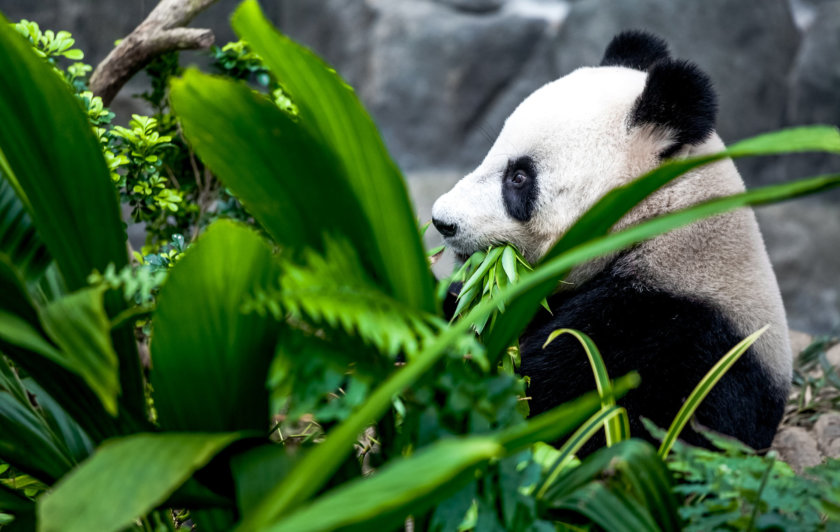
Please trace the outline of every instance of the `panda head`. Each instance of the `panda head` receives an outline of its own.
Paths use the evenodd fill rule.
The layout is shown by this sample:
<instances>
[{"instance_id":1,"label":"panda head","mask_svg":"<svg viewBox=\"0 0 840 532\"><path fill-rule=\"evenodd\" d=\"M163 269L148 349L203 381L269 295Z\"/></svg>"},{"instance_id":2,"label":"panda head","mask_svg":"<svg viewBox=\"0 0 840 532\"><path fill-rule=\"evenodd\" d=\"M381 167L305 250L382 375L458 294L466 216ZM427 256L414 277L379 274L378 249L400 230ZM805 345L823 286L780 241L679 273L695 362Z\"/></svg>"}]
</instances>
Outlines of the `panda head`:
<instances>
[{"instance_id":1,"label":"panda head","mask_svg":"<svg viewBox=\"0 0 840 532\"><path fill-rule=\"evenodd\" d=\"M536 262L571 225L605 193L656 167L663 159L686 154L694 147L703 144L713 133L717 102L708 77L691 63L671 59L663 40L644 32L626 32L616 36L608 46L600 66L579 69L540 88L523 101L507 119L500 134L481 164L435 202L432 211L434 225L462 261L475 251L506 242L516 245L530 262Z\"/></svg>"}]
</instances>

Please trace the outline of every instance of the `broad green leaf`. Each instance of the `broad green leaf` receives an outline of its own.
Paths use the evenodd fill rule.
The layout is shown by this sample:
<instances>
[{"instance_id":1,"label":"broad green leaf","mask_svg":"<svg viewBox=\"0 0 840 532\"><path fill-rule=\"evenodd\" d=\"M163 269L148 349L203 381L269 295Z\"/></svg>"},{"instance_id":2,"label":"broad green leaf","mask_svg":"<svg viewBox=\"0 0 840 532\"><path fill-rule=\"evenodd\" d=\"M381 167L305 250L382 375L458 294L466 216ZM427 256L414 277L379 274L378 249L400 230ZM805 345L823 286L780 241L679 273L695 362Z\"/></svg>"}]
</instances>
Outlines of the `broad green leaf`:
<instances>
[{"instance_id":1,"label":"broad green leaf","mask_svg":"<svg viewBox=\"0 0 840 532\"><path fill-rule=\"evenodd\" d=\"M80 375L101 401L107 412L115 416L118 410L117 399L120 389L118 359L111 343L110 324L103 305L103 288L87 288L65 296L48 304L41 313L42 325L50 337L62 350L68 368Z\"/></svg>"},{"instance_id":2,"label":"broad green leaf","mask_svg":"<svg viewBox=\"0 0 840 532\"><path fill-rule=\"evenodd\" d=\"M429 312L435 311L433 279L426 261L414 214L402 176L389 155L375 125L350 87L325 63L310 51L277 32L264 16L255 0L246 0L233 15L232 24L235 31L263 60L297 107L300 124L335 152L344 169L343 175L354 192L370 222L374 237L375 263L382 265L382 275L396 299Z\"/></svg>"},{"instance_id":3,"label":"broad green leaf","mask_svg":"<svg viewBox=\"0 0 840 532\"><path fill-rule=\"evenodd\" d=\"M30 378L27 378L24 383L27 392L32 394L37 402L41 416L54 435L66 447L71 459L76 462L81 462L93 451L94 445L90 438L78 423L69 415L64 407L57 402L39 385Z\"/></svg>"},{"instance_id":4,"label":"broad green leaf","mask_svg":"<svg viewBox=\"0 0 840 532\"><path fill-rule=\"evenodd\" d=\"M719 153L686 159L669 161L628 184L612 190L597 202L566 232L543 258L540 263L544 264L583 243L607 234L614 225L642 200L669 182L692 169L721 159L812 151L840 153L840 133L836 128L825 126L812 126L792 129L765 134L739 142ZM546 279L540 287L522 298L497 320L487 339L488 354L492 359L504 350L531 320L540 301L552 293L561 277Z\"/></svg>"},{"instance_id":5,"label":"broad green leaf","mask_svg":"<svg viewBox=\"0 0 840 532\"><path fill-rule=\"evenodd\" d=\"M66 357L46 339L40 331L18 316L0 309L0 341L12 345L31 351L67 369L71 369Z\"/></svg>"},{"instance_id":6,"label":"broad green leaf","mask_svg":"<svg viewBox=\"0 0 840 532\"><path fill-rule=\"evenodd\" d=\"M368 220L342 174L343 168L329 147L267 98L256 93L244 84L188 70L182 78L171 81L171 100L189 141L200 157L231 190L255 218L281 246L292 248L312 247L323 251L323 234L330 233L346 236L363 257L371 251L372 235Z\"/></svg>"},{"instance_id":7,"label":"broad green leaf","mask_svg":"<svg viewBox=\"0 0 840 532\"><path fill-rule=\"evenodd\" d=\"M611 491L603 485L598 483L591 483L581 488L563 499L553 504L555 514L561 510L566 510L583 515L588 520L595 524L600 529L612 532L660 532L660 529L647 510L636 501L627 496L619 490Z\"/></svg>"},{"instance_id":8,"label":"broad green leaf","mask_svg":"<svg viewBox=\"0 0 840 532\"><path fill-rule=\"evenodd\" d=\"M300 532L341 529L346 530L393 530L410 514L421 515L439 501L456 492L474 478L474 469L492 458L501 456L506 451L499 443L488 437L471 437L471 438L443 440L420 450L412 457L396 460L384 467L371 478L363 478L344 484L271 526L264 529L274 532Z\"/></svg>"},{"instance_id":9,"label":"broad green leaf","mask_svg":"<svg viewBox=\"0 0 840 532\"><path fill-rule=\"evenodd\" d=\"M238 454L231 459L231 470L235 485L237 506L242 515L248 515L260 500L286 475L293 465L293 458L285 446L274 443L269 443Z\"/></svg>"},{"instance_id":10,"label":"broad green leaf","mask_svg":"<svg viewBox=\"0 0 840 532\"><path fill-rule=\"evenodd\" d=\"M771 326L767 325L740 342L722 357L707 373L694 389L685 401L672 422L659 448L659 455L665 460L674 443L703 400L725 374L758 339Z\"/></svg>"},{"instance_id":11,"label":"broad green leaf","mask_svg":"<svg viewBox=\"0 0 840 532\"><path fill-rule=\"evenodd\" d=\"M7 355L15 364L40 384L95 441L100 441L107 437L137 430L144 425L130 416L122 415L116 420L105 411L102 403L76 372L66 355L49 341L41 325L38 312L27 293L22 280L8 260L0 253L0 289L6 297L0 298L0 353Z\"/></svg>"},{"instance_id":12,"label":"broad green leaf","mask_svg":"<svg viewBox=\"0 0 840 532\"><path fill-rule=\"evenodd\" d=\"M150 349L152 364L151 378L159 423L163 428L171 430L226 431L250 429L264 431L268 423L268 392L265 384L267 371L274 354L278 325L271 317L244 313L241 308L246 296L277 281L279 272L267 243L251 228L223 219L211 225L187 251L173 268L159 294Z\"/></svg>"},{"instance_id":13,"label":"broad green leaf","mask_svg":"<svg viewBox=\"0 0 840 532\"><path fill-rule=\"evenodd\" d=\"M229 433L204 434L198 433L142 433L110 440L98 448L94 454L59 482L54 489L37 500L38 532L103 532L123 530L131 525L135 519L147 513L161 503L200 468L224 448L242 436Z\"/></svg>"},{"instance_id":14,"label":"broad green leaf","mask_svg":"<svg viewBox=\"0 0 840 532\"><path fill-rule=\"evenodd\" d=\"M542 493L540 504L552 517L562 518L564 512L575 511L609 530L680 530L676 499L672 492L672 481L668 470L651 445L641 440L631 439L595 452L578 467L570 469L562 475ZM630 528L625 528L621 523L627 524ZM609 475L604 475L604 471L609 471Z\"/></svg>"},{"instance_id":15,"label":"broad green leaf","mask_svg":"<svg viewBox=\"0 0 840 532\"><path fill-rule=\"evenodd\" d=\"M87 286L86 278L93 269L103 271L111 263L118 270L127 264L126 236L119 209L119 202L98 142L79 102L69 87L42 58L33 53L30 45L0 16L0 118L0 152L7 168L3 176L14 180L13 184L25 205L41 239L59 267L68 288L72 291ZM120 357L122 400L134 417L143 418L145 406L139 362L134 337L129 327L114 332L114 344ZM122 298L115 294L106 299L109 314L116 314L126 306Z\"/></svg>"},{"instance_id":16,"label":"broad green leaf","mask_svg":"<svg viewBox=\"0 0 840 532\"><path fill-rule=\"evenodd\" d=\"M563 334L569 334L575 337L584 349L593 372L598 393L601 398L601 405L602 409L614 406L615 402L612 387L604 361L597 347L590 337L584 333L573 329L558 329L551 332L543 345L543 349L559 336ZM611 446L622 439L621 419L617 417L612 417L605 425L605 433L607 446Z\"/></svg>"},{"instance_id":17,"label":"broad green leaf","mask_svg":"<svg viewBox=\"0 0 840 532\"><path fill-rule=\"evenodd\" d=\"M24 320L32 327L39 327L39 319L33 302L25 286L24 280L19 270L13 263L11 258L0 250L0 291L5 297L0 298L0 309L8 311Z\"/></svg>"},{"instance_id":18,"label":"broad green leaf","mask_svg":"<svg viewBox=\"0 0 840 532\"><path fill-rule=\"evenodd\" d=\"M44 482L52 483L72 468L73 462L67 450L60 444L40 417L27 405L22 405L13 395L0 390L0 459L11 464L22 471Z\"/></svg>"},{"instance_id":19,"label":"broad green leaf","mask_svg":"<svg viewBox=\"0 0 840 532\"><path fill-rule=\"evenodd\" d=\"M7 254L29 282L37 280L46 268L51 259L43 242L40 238L23 203L17 196L10 182L0 172L0 253Z\"/></svg>"}]
</instances>

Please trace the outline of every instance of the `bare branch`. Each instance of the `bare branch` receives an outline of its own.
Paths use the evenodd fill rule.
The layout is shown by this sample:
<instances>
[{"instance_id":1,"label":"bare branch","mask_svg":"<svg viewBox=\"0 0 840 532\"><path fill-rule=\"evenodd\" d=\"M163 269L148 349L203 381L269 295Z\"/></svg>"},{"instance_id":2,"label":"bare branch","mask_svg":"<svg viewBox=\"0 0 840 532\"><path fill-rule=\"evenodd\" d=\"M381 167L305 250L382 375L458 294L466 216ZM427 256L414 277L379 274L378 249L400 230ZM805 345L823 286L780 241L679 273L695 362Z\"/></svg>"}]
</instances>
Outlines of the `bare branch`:
<instances>
[{"instance_id":1,"label":"bare branch","mask_svg":"<svg viewBox=\"0 0 840 532\"><path fill-rule=\"evenodd\" d=\"M105 104L109 105L118 92L127 81L157 56L170 50L201 49L208 48L214 41L212 30L184 28L195 16L218 0L161 0L144 21L127 36L96 68L90 80L91 91L97 96L101 96Z\"/></svg>"}]
</instances>

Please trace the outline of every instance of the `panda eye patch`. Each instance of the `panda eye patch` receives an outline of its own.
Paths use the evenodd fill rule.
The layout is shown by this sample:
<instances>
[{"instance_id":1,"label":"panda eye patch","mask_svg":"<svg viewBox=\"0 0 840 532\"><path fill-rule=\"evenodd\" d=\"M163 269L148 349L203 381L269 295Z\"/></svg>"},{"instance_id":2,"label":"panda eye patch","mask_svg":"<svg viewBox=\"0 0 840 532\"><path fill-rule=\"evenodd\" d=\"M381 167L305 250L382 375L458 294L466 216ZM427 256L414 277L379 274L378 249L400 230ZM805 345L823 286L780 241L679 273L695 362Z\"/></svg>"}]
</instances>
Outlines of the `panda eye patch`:
<instances>
[{"instance_id":1,"label":"panda eye patch","mask_svg":"<svg viewBox=\"0 0 840 532\"><path fill-rule=\"evenodd\" d=\"M536 185L537 175L535 162L529 157L522 157L515 160L510 161L502 179L502 197L508 215L517 220L524 222L530 219L534 211L536 203L538 190Z\"/></svg>"}]
</instances>

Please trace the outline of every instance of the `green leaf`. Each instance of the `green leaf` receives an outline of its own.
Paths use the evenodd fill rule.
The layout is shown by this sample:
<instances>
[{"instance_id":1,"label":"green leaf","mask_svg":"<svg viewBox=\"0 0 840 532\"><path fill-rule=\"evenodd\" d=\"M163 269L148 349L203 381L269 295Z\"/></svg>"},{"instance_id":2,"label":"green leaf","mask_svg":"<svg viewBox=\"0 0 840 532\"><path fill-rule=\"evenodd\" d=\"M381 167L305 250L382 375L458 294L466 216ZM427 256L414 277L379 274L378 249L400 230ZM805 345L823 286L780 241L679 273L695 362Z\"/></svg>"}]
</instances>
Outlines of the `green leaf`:
<instances>
[{"instance_id":1,"label":"green leaf","mask_svg":"<svg viewBox=\"0 0 840 532\"><path fill-rule=\"evenodd\" d=\"M12 514L23 513L28 513L34 511L34 502L28 498L24 497L17 492L2 485L0 485L0 511L14 513Z\"/></svg>"},{"instance_id":2,"label":"green leaf","mask_svg":"<svg viewBox=\"0 0 840 532\"><path fill-rule=\"evenodd\" d=\"M15 314L0 310L0 342L4 342L35 353L67 369L71 369L66 357L45 338L40 331Z\"/></svg>"},{"instance_id":3,"label":"green leaf","mask_svg":"<svg viewBox=\"0 0 840 532\"><path fill-rule=\"evenodd\" d=\"M604 407L593 415L577 429L561 447L546 477L541 485L536 491L536 498L542 498L549 486L553 484L559 475L564 472L566 467L572 463L574 456L582 447L590 439L611 419L622 414L626 417L626 411L622 408L614 406Z\"/></svg>"},{"instance_id":4,"label":"green leaf","mask_svg":"<svg viewBox=\"0 0 840 532\"><path fill-rule=\"evenodd\" d=\"M68 414L66 409L56 401L39 385L28 377L25 382L26 391L34 396L40 409L40 413L46 424L59 441L67 448L69 455L74 462L81 462L93 451L94 445L90 438L78 423Z\"/></svg>"},{"instance_id":5,"label":"green leaf","mask_svg":"<svg viewBox=\"0 0 840 532\"><path fill-rule=\"evenodd\" d=\"M38 279L51 261L49 254L21 200L17 196L10 182L0 172L0 253L7 255L10 259L23 274L27 281L32 282Z\"/></svg>"},{"instance_id":6,"label":"green leaf","mask_svg":"<svg viewBox=\"0 0 840 532\"><path fill-rule=\"evenodd\" d=\"M277 484L278 480L283 478L291 468L293 463L292 457L284 445L269 443L235 455L231 460L231 469L235 485L237 506L242 515L248 515L259 501Z\"/></svg>"},{"instance_id":7,"label":"green leaf","mask_svg":"<svg viewBox=\"0 0 840 532\"><path fill-rule=\"evenodd\" d=\"M587 485L566 497L561 502L557 502L552 506L555 512L565 509L581 514L601 529L613 532L638 532L642 531L657 532L661 530L654 521L646 509L620 491L610 491L601 484L593 483Z\"/></svg>"},{"instance_id":8,"label":"green leaf","mask_svg":"<svg viewBox=\"0 0 840 532\"><path fill-rule=\"evenodd\" d=\"M119 209L119 203L99 143L88 122L85 112L68 84L55 74L51 66L33 53L30 45L0 16L0 116L0 151L5 161L4 177L9 179L27 209L40 237L58 266L69 289L74 290L87 286L86 278L93 269L103 271L112 263L118 271L127 263L126 236ZM122 400L130 412L139 419L143 419L145 406L139 360L132 331L127 327L114 332L114 343L120 358ZM115 294L106 299L108 312L115 315L125 307L122 298Z\"/></svg>"},{"instance_id":9,"label":"green leaf","mask_svg":"<svg viewBox=\"0 0 840 532\"><path fill-rule=\"evenodd\" d=\"M27 374L40 384L94 440L100 441L106 437L137 430L142 424L127 416L114 419L105 411L101 401L96 397L73 367L67 356L47 340L39 318L39 314L27 293L22 280L15 269L4 256L0 253L0 292L6 297L0 298L0 350ZM44 278L49 277L49 270Z\"/></svg>"},{"instance_id":10,"label":"green leaf","mask_svg":"<svg viewBox=\"0 0 840 532\"><path fill-rule=\"evenodd\" d=\"M54 482L72 468L73 462L66 449L56 439L49 429L29 405L22 404L12 395L4 391L0 391L0 426L2 433L0 440L0 458L32 476L48 483Z\"/></svg>"},{"instance_id":11,"label":"green leaf","mask_svg":"<svg viewBox=\"0 0 840 532\"><path fill-rule=\"evenodd\" d=\"M497 436L497 440L510 452L516 452L538 441L553 441L571 431L597 410L600 399L596 400L597 395L589 393L580 398L562 405L530 419L527 423L504 430ZM618 379L615 384L614 392L616 396L620 397L639 385L640 380L637 374L633 373Z\"/></svg>"},{"instance_id":12,"label":"green leaf","mask_svg":"<svg viewBox=\"0 0 840 532\"><path fill-rule=\"evenodd\" d=\"M740 342L722 357L707 373L694 389L685 401L672 422L659 448L659 455L665 460L674 443L703 400L730 368L758 339L771 326L767 325Z\"/></svg>"},{"instance_id":13,"label":"green leaf","mask_svg":"<svg viewBox=\"0 0 840 532\"><path fill-rule=\"evenodd\" d=\"M541 499L541 505L550 517L562 519L568 511L579 513L599 526L609 530L680 530L676 499L672 492L672 482L669 471L650 444L641 440L631 439L595 452L578 467L569 470L547 489Z\"/></svg>"},{"instance_id":14,"label":"green leaf","mask_svg":"<svg viewBox=\"0 0 840 532\"><path fill-rule=\"evenodd\" d=\"M268 529L273 531L298 530L329 530L343 527L388 530L401 522L408 514L421 515L426 510L457 491L474 478L473 472L476 467L490 459L518 452L537 441L557 439L567 433L596 409L598 405L597 395L590 393L581 398L559 406L524 423L490 436L443 440L420 450L412 457L396 461L384 467L371 479L360 479L344 485L332 491ZM618 394L622 395L639 382L637 375L619 380L616 386Z\"/></svg>"},{"instance_id":15,"label":"green leaf","mask_svg":"<svg viewBox=\"0 0 840 532\"><path fill-rule=\"evenodd\" d=\"M585 213L557 242L541 260L542 265L588 241L606 235L612 227L643 199L672 180L692 169L721 159L811 151L840 153L840 133L836 128L824 126L814 126L792 129L771 133L744 140L719 153L686 159L669 161L628 184L611 190ZM522 298L497 321L487 340L488 354L492 359L500 354L531 320L539 302L553 291L561 277L546 280L530 294Z\"/></svg>"},{"instance_id":16,"label":"green leaf","mask_svg":"<svg viewBox=\"0 0 840 532\"><path fill-rule=\"evenodd\" d=\"M142 433L110 440L98 448L92 456L59 482L50 493L45 494L38 500L37 511L40 532L85 532L94 530L104 532L122 530L163 502L198 469L231 443L240 438L240 434L217 434Z\"/></svg>"},{"instance_id":17,"label":"green leaf","mask_svg":"<svg viewBox=\"0 0 840 532\"><path fill-rule=\"evenodd\" d=\"M501 261L504 271L510 282L516 282L518 279L518 273L516 265L517 261L516 252L512 246L506 246L503 252Z\"/></svg>"},{"instance_id":18,"label":"green leaf","mask_svg":"<svg viewBox=\"0 0 840 532\"><path fill-rule=\"evenodd\" d=\"M182 123L186 137L201 158L237 197L254 217L280 245L292 248L313 247L322 251L324 233L346 236L364 257L371 248L371 230L358 202L342 175L343 169L330 148L266 98L242 84L188 70L181 79L173 79L171 83L171 98L173 106Z\"/></svg>"},{"instance_id":19,"label":"green leaf","mask_svg":"<svg viewBox=\"0 0 840 532\"><path fill-rule=\"evenodd\" d=\"M0 86L0 147L18 184L26 196L31 215L41 237L60 266L70 289L85 287L87 275L94 269L104 270L110 262L118 269L127 263L125 243L126 238L119 211L117 197L97 140L80 105L72 93L71 88L56 75L48 64L34 55L29 47L3 19L0 31L0 68L4 73Z\"/></svg>"},{"instance_id":20,"label":"green leaf","mask_svg":"<svg viewBox=\"0 0 840 532\"><path fill-rule=\"evenodd\" d=\"M615 405L615 399L605 363L597 347L590 337L584 333L573 329L558 329L551 332L543 345L543 349L561 334L569 334L575 337L584 349L593 372L598 393L601 399L601 408L605 409ZM622 426L620 417L612 417L605 425L605 433L607 446L611 446L615 443L622 440Z\"/></svg>"},{"instance_id":21,"label":"green leaf","mask_svg":"<svg viewBox=\"0 0 840 532\"><path fill-rule=\"evenodd\" d=\"M473 471L480 465L504 453L504 448L490 437L472 437L471 438L443 440L420 450L412 457L396 460L384 467L371 478L362 478L345 484L327 493L311 504L293 513L276 524L265 528L273 532L298 532L328 530L393 530L410 514L420 515L436 503L454 493L474 478Z\"/></svg>"},{"instance_id":22,"label":"green leaf","mask_svg":"<svg viewBox=\"0 0 840 532\"><path fill-rule=\"evenodd\" d=\"M276 283L278 273L275 261L267 244L254 230L234 222L222 220L212 224L185 253L171 270L166 283L160 290L150 348L152 363L151 379L160 426L170 430L224 431L249 429L265 431L269 420L266 375L273 353L279 327L271 317L244 313L241 308L246 296L253 294L257 289Z\"/></svg>"},{"instance_id":23,"label":"green leaf","mask_svg":"<svg viewBox=\"0 0 840 532\"><path fill-rule=\"evenodd\" d=\"M435 311L433 278L429 270L405 184L398 169L388 154L376 127L351 88L326 64L310 51L278 33L264 16L255 0L245 0L233 15L232 24L237 35L249 45L283 86L284 91L297 106L300 123L335 152L344 169L343 175L354 192L370 222L376 256L374 263L382 265L382 274L392 294L399 300L428 312Z\"/></svg>"},{"instance_id":24,"label":"green leaf","mask_svg":"<svg viewBox=\"0 0 840 532\"><path fill-rule=\"evenodd\" d=\"M66 361L65 366L80 375L101 401L107 412L115 416L118 410L117 399L120 389L118 359L111 343L110 324L103 305L103 288L87 288L61 298L48 304L41 313L43 326L50 337L62 350Z\"/></svg>"}]
</instances>

